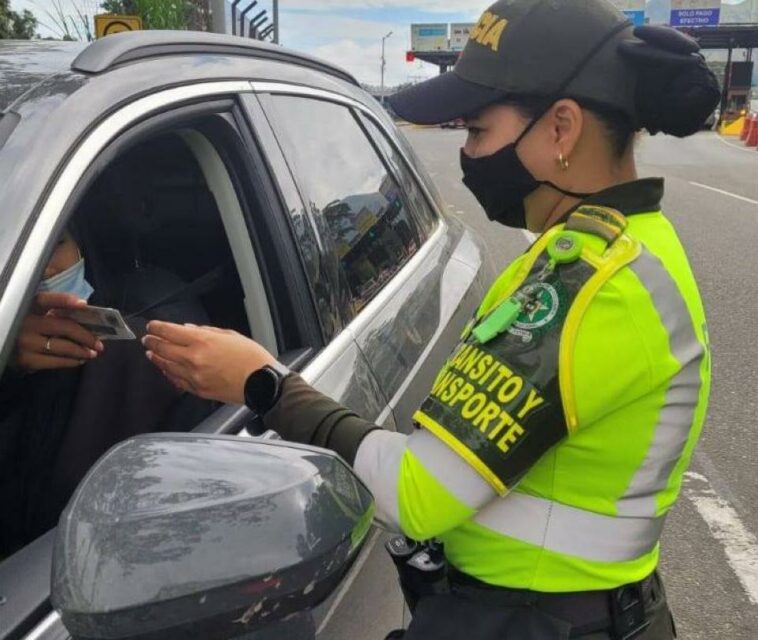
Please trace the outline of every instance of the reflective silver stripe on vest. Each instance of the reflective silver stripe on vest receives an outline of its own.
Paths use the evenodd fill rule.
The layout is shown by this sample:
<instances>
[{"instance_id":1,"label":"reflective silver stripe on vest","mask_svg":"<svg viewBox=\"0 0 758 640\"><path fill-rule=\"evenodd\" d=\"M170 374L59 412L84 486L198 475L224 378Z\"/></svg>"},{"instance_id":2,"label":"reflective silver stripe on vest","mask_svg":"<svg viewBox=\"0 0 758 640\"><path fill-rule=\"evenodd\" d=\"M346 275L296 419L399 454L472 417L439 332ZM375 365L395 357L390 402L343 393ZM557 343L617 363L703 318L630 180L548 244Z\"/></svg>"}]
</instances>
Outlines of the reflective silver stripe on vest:
<instances>
[{"instance_id":1,"label":"reflective silver stripe on vest","mask_svg":"<svg viewBox=\"0 0 758 640\"><path fill-rule=\"evenodd\" d=\"M613 517L594 513L521 493L515 492L505 497L495 500L477 514L474 522L500 534L558 553L573 556L592 561L609 562L622 562L636 559L652 551L659 540L666 516L655 518Z\"/></svg>"},{"instance_id":2,"label":"reflective silver stripe on vest","mask_svg":"<svg viewBox=\"0 0 758 640\"><path fill-rule=\"evenodd\" d=\"M652 517L656 515L656 495L666 488L670 477L686 446L693 423L702 384L700 369L706 351L697 337L688 308L675 282L659 259L644 248L642 254L630 266L650 295L668 334L671 352L681 366L680 371L672 378L659 414L652 441L642 464L633 477L624 495L617 503L619 516Z\"/></svg>"},{"instance_id":3,"label":"reflective silver stripe on vest","mask_svg":"<svg viewBox=\"0 0 758 640\"><path fill-rule=\"evenodd\" d=\"M369 433L363 440L358 449L353 467L356 473L373 494L376 505L375 520L385 528L394 531L400 531L399 522L398 487L400 466L407 446L408 436L398 433L385 430L376 430Z\"/></svg>"},{"instance_id":4,"label":"reflective silver stripe on vest","mask_svg":"<svg viewBox=\"0 0 758 640\"><path fill-rule=\"evenodd\" d=\"M413 433L408 440L408 447L431 475L450 493L463 503L472 509L477 510L497 495L488 482L459 455L435 436L423 428Z\"/></svg>"}]
</instances>

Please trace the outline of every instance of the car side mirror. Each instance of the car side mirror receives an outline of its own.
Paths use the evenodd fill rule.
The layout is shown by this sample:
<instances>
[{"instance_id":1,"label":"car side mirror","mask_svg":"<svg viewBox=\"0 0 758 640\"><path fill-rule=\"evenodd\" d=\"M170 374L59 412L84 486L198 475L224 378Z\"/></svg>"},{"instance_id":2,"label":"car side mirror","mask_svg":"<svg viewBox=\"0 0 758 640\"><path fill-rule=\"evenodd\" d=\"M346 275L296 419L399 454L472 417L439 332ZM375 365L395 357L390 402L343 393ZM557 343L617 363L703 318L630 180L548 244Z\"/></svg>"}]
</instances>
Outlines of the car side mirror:
<instances>
[{"instance_id":1,"label":"car side mirror","mask_svg":"<svg viewBox=\"0 0 758 640\"><path fill-rule=\"evenodd\" d=\"M341 458L326 450L279 441L195 434L155 434L132 438L112 448L94 466L78 488L61 516L53 553L52 602L69 632L77 639L230 638L240 636L317 605L333 591L353 561L371 525L374 509L371 494Z\"/></svg>"}]
</instances>

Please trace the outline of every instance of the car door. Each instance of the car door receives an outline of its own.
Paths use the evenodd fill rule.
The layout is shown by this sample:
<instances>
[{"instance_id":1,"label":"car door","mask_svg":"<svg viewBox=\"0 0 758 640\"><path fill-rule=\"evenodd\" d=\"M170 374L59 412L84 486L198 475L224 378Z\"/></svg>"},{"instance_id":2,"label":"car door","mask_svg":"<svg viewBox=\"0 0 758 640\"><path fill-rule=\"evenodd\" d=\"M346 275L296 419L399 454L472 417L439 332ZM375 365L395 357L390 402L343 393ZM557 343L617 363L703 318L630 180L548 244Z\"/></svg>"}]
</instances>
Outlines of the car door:
<instances>
[{"instance_id":1,"label":"car door","mask_svg":"<svg viewBox=\"0 0 758 640\"><path fill-rule=\"evenodd\" d=\"M488 276L478 239L460 223L446 218L439 209L429 187L396 141L396 131L362 103L338 94L281 84L272 85L257 83L262 103L280 144L310 204L314 229L328 255L337 260L331 276L340 318L370 366L394 416L398 429L409 432L413 415L482 296L482 279Z\"/></svg>"},{"instance_id":2,"label":"car door","mask_svg":"<svg viewBox=\"0 0 758 640\"><path fill-rule=\"evenodd\" d=\"M280 201L238 101L250 85L242 82L214 82L157 93L124 105L95 126L62 163L62 169L52 180L26 244L18 247L18 257L0 301L0 319L10 330L0 338L3 353L10 353L20 319L25 314L37 282L60 232L82 196L127 149L169 131L194 158L198 171L208 188L202 201L212 201L221 219L219 228L225 236L239 287L237 316L249 325L235 328L248 333L279 354L280 359L299 370L311 359L310 376L325 382L341 400L365 407L372 419L379 419L386 405L372 375L356 348L345 347L337 341L325 349L302 268ZM22 637L28 632L34 638L56 638L68 636L49 605L50 565L54 532L49 532L0 563L0 639ZM243 407L221 406L199 424L188 424L185 428L204 432L235 433L256 427L252 414ZM179 234L191 231L193 219L173 219L165 227ZM202 260L200 247L185 261L190 268ZM154 218L143 216L149 228L151 242L157 237ZM187 189L172 182L166 187L183 196ZM161 254L161 246L151 246L152 254ZM171 249L170 242L162 244L163 250Z\"/></svg>"}]
</instances>

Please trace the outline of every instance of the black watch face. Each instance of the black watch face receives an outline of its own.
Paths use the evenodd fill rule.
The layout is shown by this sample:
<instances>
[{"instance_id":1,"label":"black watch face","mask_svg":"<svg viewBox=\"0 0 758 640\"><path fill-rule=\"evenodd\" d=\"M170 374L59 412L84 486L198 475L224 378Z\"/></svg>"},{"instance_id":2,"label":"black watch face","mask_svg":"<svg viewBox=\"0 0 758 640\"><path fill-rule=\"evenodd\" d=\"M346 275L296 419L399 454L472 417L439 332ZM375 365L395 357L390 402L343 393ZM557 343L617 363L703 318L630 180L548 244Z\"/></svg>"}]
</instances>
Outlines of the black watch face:
<instances>
[{"instance_id":1,"label":"black watch face","mask_svg":"<svg viewBox=\"0 0 758 640\"><path fill-rule=\"evenodd\" d=\"M252 374L248 379L245 390L245 400L247 405L254 411L259 414L265 413L273 406L277 387L277 378L275 373L265 368Z\"/></svg>"}]
</instances>

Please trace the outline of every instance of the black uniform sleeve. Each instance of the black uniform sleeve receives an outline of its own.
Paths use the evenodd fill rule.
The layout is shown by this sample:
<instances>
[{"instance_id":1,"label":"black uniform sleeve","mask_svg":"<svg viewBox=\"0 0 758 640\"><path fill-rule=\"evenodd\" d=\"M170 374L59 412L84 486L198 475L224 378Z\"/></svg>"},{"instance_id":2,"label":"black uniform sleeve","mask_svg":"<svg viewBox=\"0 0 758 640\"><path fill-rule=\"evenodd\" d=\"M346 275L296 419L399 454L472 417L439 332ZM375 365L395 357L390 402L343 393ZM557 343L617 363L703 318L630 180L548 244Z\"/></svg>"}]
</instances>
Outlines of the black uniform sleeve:
<instances>
[{"instance_id":1,"label":"black uniform sleeve","mask_svg":"<svg viewBox=\"0 0 758 640\"><path fill-rule=\"evenodd\" d=\"M374 424L361 418L356 414L313 388L297 374L292 374L283 381L282 393L277 403L263 418L264 426L277 432L285 439L306 444L310 444L333 450L352 465L361 442L367 434L381 428Z\"/></svg>"}]
</instances>

